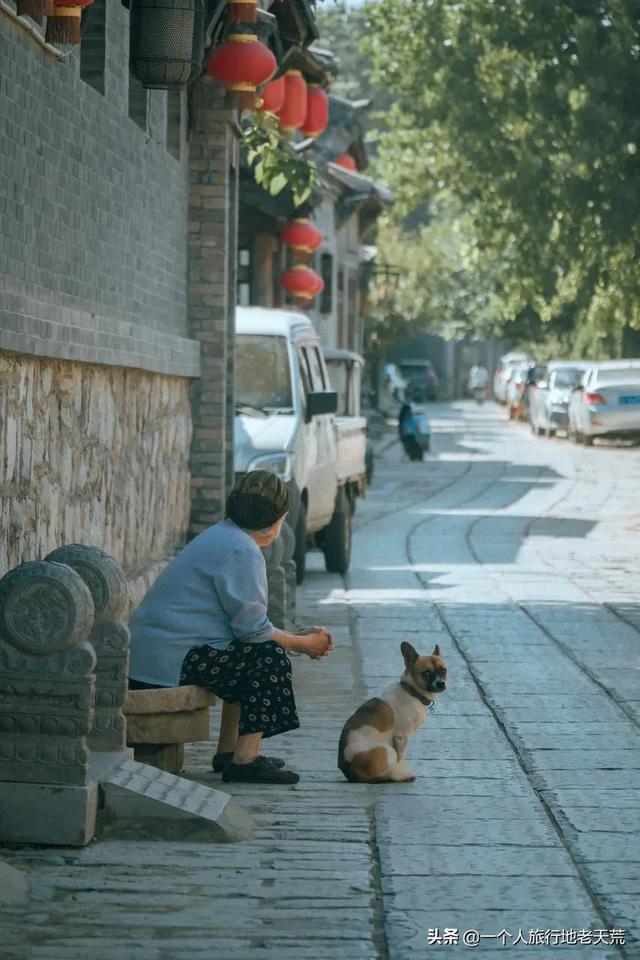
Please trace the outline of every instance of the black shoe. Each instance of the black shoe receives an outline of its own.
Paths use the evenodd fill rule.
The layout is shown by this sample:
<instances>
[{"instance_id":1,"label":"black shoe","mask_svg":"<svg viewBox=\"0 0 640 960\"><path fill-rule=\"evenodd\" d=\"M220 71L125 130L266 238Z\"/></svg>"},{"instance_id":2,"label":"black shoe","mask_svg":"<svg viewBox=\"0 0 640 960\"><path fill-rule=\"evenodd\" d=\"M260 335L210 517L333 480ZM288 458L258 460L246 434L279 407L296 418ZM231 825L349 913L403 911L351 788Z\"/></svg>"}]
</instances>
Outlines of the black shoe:
<instances>
[{"instance_id":1,"label":"black shoe","mask_svg":"<svg viewBox=\"0 0 640 960\"><path fill-rule=\"evenodd\" d=\"M222 773L232 760L233 752L216 753L212 760L212 770L217 773ZM268 761L269 761L274 768L281 768L286 765L286 761L278 757L266 756L261 758Z\"/></svg>"},{"instance_id":2,"label":"black shoe","mask_svg":"<svg viewBox=\"0 0 640 960\"><path fill-rule=\"evenodd\" d=\"M274 767L266 757L259 756L248 764L235 764L232 760L227 766L222 775L223 782L267 783L276 784L296 784L300 778L298 774L291 770Z\"/></svg>"}]
</instances>

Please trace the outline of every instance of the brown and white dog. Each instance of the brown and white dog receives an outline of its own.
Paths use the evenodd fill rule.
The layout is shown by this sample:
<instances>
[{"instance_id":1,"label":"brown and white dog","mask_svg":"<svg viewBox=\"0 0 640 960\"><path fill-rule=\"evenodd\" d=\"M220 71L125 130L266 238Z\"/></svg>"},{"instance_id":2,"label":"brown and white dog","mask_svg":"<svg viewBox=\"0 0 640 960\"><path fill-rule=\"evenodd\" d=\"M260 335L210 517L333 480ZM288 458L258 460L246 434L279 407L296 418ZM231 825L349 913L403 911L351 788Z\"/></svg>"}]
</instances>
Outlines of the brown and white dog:
<instances>
[{"instance_id":1,"label":"brown and white dog","mask_svg":"<svg viewBox=\"0 0 640 960\"><path fill-rule=\"evenodd\" d=\"M373 698L364 703L345 723L339 742L338 767L350 782L406 782L415 780L415 775L404 758L410 738L418 727L425 721L428 708L446 689L447 670L437 644L431 656L420 656L410 643L405 641L400 645L406 668L401 679L388 687L380 698Z\"/></svg>"}]
</instances>

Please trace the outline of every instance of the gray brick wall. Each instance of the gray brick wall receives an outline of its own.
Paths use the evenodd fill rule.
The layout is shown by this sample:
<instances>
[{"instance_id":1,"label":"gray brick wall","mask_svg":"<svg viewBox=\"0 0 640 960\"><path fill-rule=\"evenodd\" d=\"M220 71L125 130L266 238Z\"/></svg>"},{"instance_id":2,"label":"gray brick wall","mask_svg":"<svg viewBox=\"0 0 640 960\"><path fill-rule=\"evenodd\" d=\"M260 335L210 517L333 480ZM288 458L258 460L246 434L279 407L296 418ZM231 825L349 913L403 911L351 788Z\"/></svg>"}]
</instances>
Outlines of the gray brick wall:
<instances>
[{"instance_id":1,"label":"gray brick wall","mask_svg":"<svg viewBox=\"0 0 640 960\"><path fill-rule=\"evenodd\" d=\"M106 0L104 95L80 77L80 51L76 49L62 62L43 49L7 15L0 12L0 326L0 333L14 339L0 343L6 349L133 366L193 376L197 369L197 346L189 342L187 311L187 250L188 164L185 150L181 162L166 148L167 94L151 91L146 132L129 117L128 12L118 1ZM97 325L107 339L92 342L86 331ZM86 330L77 343L81 353L69 354L69 345L76 343L74 328ZM56 318L43 335L40 323ZM141 354L134 345L136 339L147 344ZM33 349L33 336L47 341ZM168 353L173 352L173 366L166 366ZM122 323L132 333L122 339ZM93 352L100 347L112 351L107 355Z\"/></svg>"}]
</instances>

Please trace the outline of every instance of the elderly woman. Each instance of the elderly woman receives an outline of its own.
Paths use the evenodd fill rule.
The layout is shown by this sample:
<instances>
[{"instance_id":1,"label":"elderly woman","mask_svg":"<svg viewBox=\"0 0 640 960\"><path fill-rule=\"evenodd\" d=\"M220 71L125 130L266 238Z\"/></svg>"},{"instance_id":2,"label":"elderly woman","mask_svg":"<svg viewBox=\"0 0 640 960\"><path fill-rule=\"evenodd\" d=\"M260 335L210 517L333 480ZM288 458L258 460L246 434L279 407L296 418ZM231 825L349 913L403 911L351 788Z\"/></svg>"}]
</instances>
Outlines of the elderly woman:
<instances>
[{"instance_id":1,"label":"elderly woman","mask_svg":"<svg viewBox=\"0 0 640 960\"><path fill-rule=\"evenodd\" d=\"M299 727L292 685L291 664L286 651L304 653L316 661L328 655L334 647L330 633L321 627L312 627L299 636L275 628L268 620L266 566L261 550L277 539L288 508L288 490L275 474L259 470L248 473L238 481L227 499L225 519L202 532L176 556L156 581L132 616L131 688L198 684L224 700L219 741L212 769L222 773L224 782L296 783L300 777L278 758L260 756L261 740Z\"/></svg>"}]
</instances>

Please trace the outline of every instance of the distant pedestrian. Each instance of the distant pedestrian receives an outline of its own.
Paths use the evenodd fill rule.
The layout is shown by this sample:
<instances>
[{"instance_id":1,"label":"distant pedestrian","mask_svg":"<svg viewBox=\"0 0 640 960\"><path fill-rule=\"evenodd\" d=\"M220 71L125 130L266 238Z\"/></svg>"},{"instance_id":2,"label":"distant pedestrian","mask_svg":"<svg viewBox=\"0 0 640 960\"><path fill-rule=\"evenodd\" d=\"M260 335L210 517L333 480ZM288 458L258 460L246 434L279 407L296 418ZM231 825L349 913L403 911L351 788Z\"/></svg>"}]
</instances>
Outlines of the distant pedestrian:
<instances>
[{"instance_id":1,"label":"distant pedestrian","mask_svg":"<svg viewBox=\"0 0 640 960\"><path fill-rule=\"evenodd\" d=\"M401 443L406 454L411 461L422 461L424 458L424 452L418 440L418 425L412 408L409 403L404 402L400 409L398 419L398 430Z\"/></svg>"},{"instance_id":2,"label":"distant pedestrian","mask_svg":"<svg viewBox=\"0 0 640 960\"><path fill-rule=\"evenodd\" d=\"M468 382L468 391L476 400L480 404L486 399L489 376L486 367L474 364L469 371Z\"/></svg>"},{"instance_id":3,"label":"distant pedestrian","mask_svg":"<svg viewBox=\"0 0 640 960\"><path fill-rule=\"evenodd\" d=\"M212 769L223 774L224 782L296 783L300 777L277 758L259 755L261 740L299 727L292 683L291 663L286 651L301 652L318 661L335 649L332 635L323 627L311 627L302 636L276 629L267 618L267 585L265 561L260 549L276 541L288 509L288 490L274 473L259 470L243 475L227 498L225 519L208 528L188 544L161 574L132 616L131 688L196 684L214 693L224 701L218 745Z\"/></svg>"}]
</instances>

